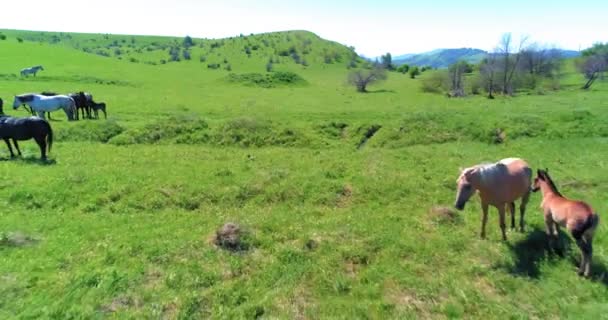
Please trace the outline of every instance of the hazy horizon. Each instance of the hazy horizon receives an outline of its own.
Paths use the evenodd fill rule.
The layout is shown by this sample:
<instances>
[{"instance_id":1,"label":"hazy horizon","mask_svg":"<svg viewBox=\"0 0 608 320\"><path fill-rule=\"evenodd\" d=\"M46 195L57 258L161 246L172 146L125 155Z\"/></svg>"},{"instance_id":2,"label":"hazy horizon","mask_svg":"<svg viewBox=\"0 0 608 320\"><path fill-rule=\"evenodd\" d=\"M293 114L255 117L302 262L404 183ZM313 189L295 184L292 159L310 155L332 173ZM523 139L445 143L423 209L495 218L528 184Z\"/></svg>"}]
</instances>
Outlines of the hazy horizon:
<instances>
[{"instance_id":1,"label":"hazy horizon","mask_svg":"<svg viewBox=\"0 0 608 320\"><path fill-rule=\"evenodd\" d=\"M73 0L57 0L52 3L25 0L5 4L0 19L0 28L43 31L122 34L128 35L189 36L200 38L223 38L251 33L255 34L291 30L304 30L313 32L323 38L354 47L359 54L369 57L375 57L388 52L395 56L444 48L476 48L488 51L494 48L505 31L513 33L515 42L520 35L528 36L530 41L570 50L585 49L594 43L608 41L608 35L599 35L599 31L608 29L608 19L603 19L602 13L608 11L608 3L597 1L580 1L575 4L564 1L546 1L526 2L519 0L512 1L506 6L488 5L480 1L472 0L455 3L445 0L411 4L392 0L370 1L325 1L313 0L303 3L275 0L252 4L242 0L224 1L220 3L190 0L177 0L170 4L153 1L91 1L85 6ZM10 13L27 11L27 17Z\"/></svg>"}]
</instances>

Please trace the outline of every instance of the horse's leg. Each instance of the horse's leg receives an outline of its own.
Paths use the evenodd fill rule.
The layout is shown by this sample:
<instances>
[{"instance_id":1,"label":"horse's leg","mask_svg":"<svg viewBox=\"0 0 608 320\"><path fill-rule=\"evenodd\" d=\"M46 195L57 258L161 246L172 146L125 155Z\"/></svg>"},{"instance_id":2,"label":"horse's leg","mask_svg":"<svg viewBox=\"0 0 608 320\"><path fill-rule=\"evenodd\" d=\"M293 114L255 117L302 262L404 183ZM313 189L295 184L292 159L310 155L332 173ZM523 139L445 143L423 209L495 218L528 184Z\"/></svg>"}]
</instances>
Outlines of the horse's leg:
<instances>
[{"instance_id":1,"label":"horse's leg","mask_svg":"<svg viewBox=\"0 0 608 320\"><path fill-rule=\"evenodd\" d=\"M529 201L531 192L529 190L522 198L522 200L520 206L520 232L524 233L525 224L524 217L527 205Z\"/></svg>"},{"instance_id":2,"label":"horse's leg","mask_svg":"<svg viewBox=\"0 0 608 320\"><path fill-rule=\"evenodd\" d=\"M46 160L46 149L47 145L46 140L44 136L36 136L35 139L40 148L41 154L41 160Z\"/></svg>"},{"instance_id":3,"label":"horse's leg","mask_svg":"<svg viewBox=\"0 0 608 320\"><path fill-rule=\"evenodd\" d=\"M588 278L590 276L591 272L591 264L593 251L592 238L591 236L587 237L588 236L583 235L583 239L585 243L586 247L585 246L586 252L585 251L586 257L586 264L584 272L584 276Z\"/></svg>"},{"instance_id":4,"label":"horse's leg","mask_svg":"<svg viewBox=\"0 0 608 320\"><path fill-rule=\"evenodd\" d=\"M499 222L502 234L502 238L504 242L505 241L507 240L506 232L505 213L505 204L502 204L497 206L499 213Z\"/></svg>"},{"instance_id":5,"label":"horse's leg","mask_svg":"<svg viewBox=\"0 0 608 320\"><path fill-rule=\"evenodd\" d=\"M12 149L9 138L3 138L8 147L11 157L12 159L15 156Z\"/></svg>"},{"instance_id":6,"label":"horse's leg","mask_svg":"<svg viewBox=\"0 0 608 320\"><path fill-rule=\"evenodd\" d=\"M515 229L515 204L516 203L512 202L508 204L508 208L510 212L511 216L511 229Z\"/></svg>"},{"instance_id":7,"label":"horse's leg","mask_svg":"<svg viewBox=\"0 0 608 320\"><path fill-rule=\"evenodd\" d=\"M487 238L486 237L486 227L488 215L488 204L484 202L482 202L482 221L480 237L483 239Z\"/></svg>"},{"instance_id":8,"label":"horse's leg","mask_svg":"<svg viewBox=\"0 0 608 320\"><path fill-rule=\"evenodd\" d=\"M15 147L17 151L19 156L22 156L22 154L18 145L17 140L14 139L12 140Z\"/></svg>"},{"instance_id":9,"label":"horse's leg","mask_svg":"<svg viewBox=\"0 0 608 320\"><path fill-rule=\"evenodd\" d=\"M546 211L544 215L544 219L545 223L548 246L549 251L553 250L554 248L554 243L555 245L554 239L555 229L554 231L555 224L552 218L550 211Z\"/></svg>"}]
</instances>

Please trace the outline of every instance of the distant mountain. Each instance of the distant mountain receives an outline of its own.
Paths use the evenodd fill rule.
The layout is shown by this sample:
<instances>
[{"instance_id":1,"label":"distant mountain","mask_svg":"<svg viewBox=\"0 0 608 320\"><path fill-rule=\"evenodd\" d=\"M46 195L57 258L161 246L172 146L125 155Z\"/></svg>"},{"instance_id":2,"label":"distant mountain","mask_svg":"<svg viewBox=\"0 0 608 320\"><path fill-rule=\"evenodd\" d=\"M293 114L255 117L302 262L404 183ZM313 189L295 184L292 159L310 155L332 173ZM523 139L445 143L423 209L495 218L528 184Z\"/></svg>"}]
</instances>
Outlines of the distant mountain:
<instances>
[{"instance_id":1,"label":"distant mountain","mask_svg":"<svg viewBox=\"0 0 608 320\"><path fill-rule=\"evenodd\" d=\"M480 49L468 48L461 48L459 49L438 49L423 53L417 54L406 54L393 57L393 63L397 65L405 64L419 66L431 66L434 68L446 68L450 65L458 61L463 60L472 63L479 63L484 58L487 53L486 51ZM572 58L580 56L580 51L557 49L560 51L562 58Z\"/></svg>"},{"instance_id":2,"label":"distant mountain","mask_svg":"<svg viewBox=\"0 0 608 320\"><path fill-rule=\"evenodd\" d=\"M405 64L419 66L431 66L434 68L445 68L461 59L470 63L478 63L484 58L487 52L479 49L469 48L461 48L459 49L440 49L418 54L406 54L393 57L393 63L400 65Z\"/></svg>"},{"instance_id":3,"label":"distant mountain","mask_svg":"<svg viewBox=\"0 0 608 320\"><path fill-rule=\"evenodd\" d=\"M560 50L562 58L571 58L578 57L581 55L580 51L570 50Z\"/></svg>"}]
</instances>

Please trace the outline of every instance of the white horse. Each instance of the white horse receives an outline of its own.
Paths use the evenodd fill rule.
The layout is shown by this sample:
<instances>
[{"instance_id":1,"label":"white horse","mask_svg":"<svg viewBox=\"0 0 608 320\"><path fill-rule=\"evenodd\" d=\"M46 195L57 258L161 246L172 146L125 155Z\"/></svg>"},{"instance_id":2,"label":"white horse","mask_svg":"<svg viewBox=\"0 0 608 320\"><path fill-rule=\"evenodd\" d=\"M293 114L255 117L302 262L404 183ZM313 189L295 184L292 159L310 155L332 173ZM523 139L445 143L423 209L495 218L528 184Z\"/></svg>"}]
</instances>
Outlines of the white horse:
<instances>
[{"instance_id":1,"label":"white horse","mask_svg":"<svg viewBox=\"0 0 608 320\"><path fill-rule=\"evenodd\" d=\"M25 94L16 96L12 107L16 110L22 105L27 105L38 114L38 116L44 119L45 112L56 111L54 110L63 109L69 120L73 120L76 109L75 101L70 97L64 95L48 96L33 94Z\"/></svg>"},{"instance_id":2,"label":"white horse","mask_svg":"<svg viewBox=\"0 0 608 320\"><path fill-rule=\"evenodd\" d=\"M28 68L25 68L20 71L21 76L26 76L26 77L31 74L33 74L35 77L37 73L37 72L41 70L44 70L43 66L39 65Z\"/></svg>"}]
</instances>

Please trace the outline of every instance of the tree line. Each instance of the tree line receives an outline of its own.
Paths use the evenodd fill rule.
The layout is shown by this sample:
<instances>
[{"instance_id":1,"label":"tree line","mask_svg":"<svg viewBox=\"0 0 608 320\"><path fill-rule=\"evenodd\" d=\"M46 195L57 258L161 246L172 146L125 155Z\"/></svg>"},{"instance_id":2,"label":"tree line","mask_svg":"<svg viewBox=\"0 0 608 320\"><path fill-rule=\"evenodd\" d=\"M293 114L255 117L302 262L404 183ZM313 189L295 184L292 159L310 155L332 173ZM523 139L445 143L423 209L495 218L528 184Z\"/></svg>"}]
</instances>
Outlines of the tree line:
<instances>
[{"instance_id":1,"label":"tree line","mask_svg":"<svg viewBox=\"0 0 608 320\"><path fill-rule=\"evenodd\" d=\"M451 97L462 97L467 95L467 88L469 93L478 94L485 93L489 99L493 99L497 94L506 95L513 95L520 90L540 90L543 86L547 86L554 90L559 90L564 61L561 50L528 41L528 37L522 37L515 41L511 33L506 33L501 38L498 44L479 64L475 65L463 61L459 61L451 65L445 70L438 70L423 79L422 88L424 92L446 93ZM387 53L374 62L361 69L351 71L348 76L348 83L354 86L358 92L366 92L368 85L379 81L386 80L390 71L408 74L413 79L429 68L405 65L395 66L392 62L391 54ZM597 43L592 47L581 52L581 57L577 58L576 63L577 70L583 75L585 80L582 89L588 89L599 79L604 79L604 74L608 69L608 44Z\"/></svg>"}]
</instances>

